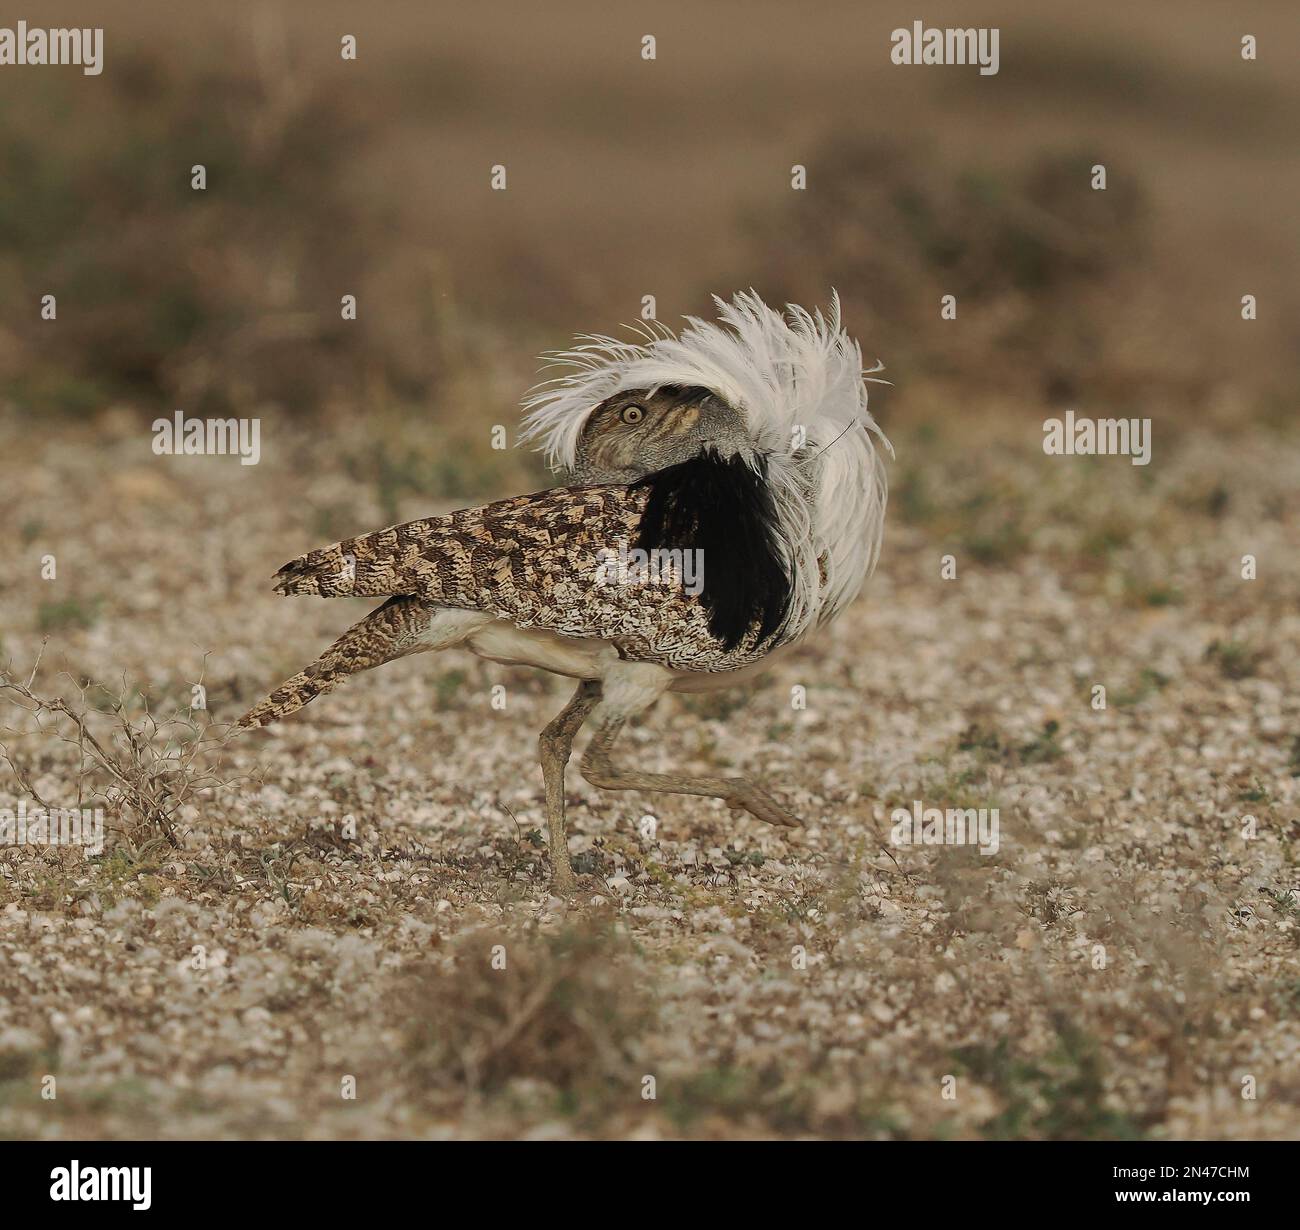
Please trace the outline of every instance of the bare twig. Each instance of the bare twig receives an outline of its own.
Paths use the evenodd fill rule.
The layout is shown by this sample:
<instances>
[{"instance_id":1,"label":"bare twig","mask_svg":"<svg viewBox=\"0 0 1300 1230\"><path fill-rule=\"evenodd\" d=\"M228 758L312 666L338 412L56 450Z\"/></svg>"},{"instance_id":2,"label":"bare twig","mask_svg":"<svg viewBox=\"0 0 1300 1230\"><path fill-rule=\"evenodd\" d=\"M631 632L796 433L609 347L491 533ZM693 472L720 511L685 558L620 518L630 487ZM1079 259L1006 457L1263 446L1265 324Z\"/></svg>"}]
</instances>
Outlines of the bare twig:
<instances>
[{"instance_id":1,"label":"bare twig","mask_svg":"<svg viewBox=\"0 0 1300 1230\"><path fill-rule=\"evenodd\" d=\"M76 748L77 762L75 773L78 805L83 804L88 786L106 805L131 814L138 825L160 834L172 847L178 847L177 818L180 809L199 793L235 784L221 778L210 765L210 757L224 748L225 738L216 737L194 720L192 709L160 722L150 711L146 697L138 697L138 715L132 718L132 690L125 676L117 695L100 685L69 680L81 698L75 706L61 696L43 696L34 691L35 666L25 683L17 681L9 671L0 671L0 698L29 715L35 729L0 728L8 734L51 738ZM6 744L0 741L0 758L9 766L23 791L44 808L51 806L40 796L29 770L19 762ZM92 686L110 698L109 709L96 708L86 700Z\"/></svg>"}]
</instances>

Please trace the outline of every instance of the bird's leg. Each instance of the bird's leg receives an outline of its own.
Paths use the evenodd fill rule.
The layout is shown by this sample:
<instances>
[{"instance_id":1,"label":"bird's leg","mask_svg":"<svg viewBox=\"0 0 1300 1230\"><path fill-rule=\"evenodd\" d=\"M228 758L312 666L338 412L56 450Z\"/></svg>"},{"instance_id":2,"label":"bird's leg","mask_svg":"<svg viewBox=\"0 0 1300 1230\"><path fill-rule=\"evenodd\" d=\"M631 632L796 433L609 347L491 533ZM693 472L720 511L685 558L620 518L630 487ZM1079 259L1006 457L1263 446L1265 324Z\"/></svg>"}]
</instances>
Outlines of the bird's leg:
<instances>
[{"instance_id":1,"label":"bird's leg","mask_svg":"<svg viewBox=\"0 0 1300 1230\"><path fill-rule=\"evenodd\" d=\"M724 800L732 809L742 809L759 819L778 826L801 827L803 822L784 809L759 786L747 778L688 777L626 769L613 763L609 752L626 719L610 715L600 721L580 764L583 775L589 783L601 789L620 790L638 789L715 797Z\"/></svg>"},{"instance_id":2,"label":"bird's leg","mask_svg":"<svg viewBox=\"0 0 1300 1230\"><path fill-rule=\"evenodd\" d=\"M558 895L570 894L576 886L569 858L565 828L564 774L574 738L591 710L600 699L601 689L597 681L582 681L566 706L544 729L539 736L539 750L544 779L552 874L551 886Z\"/></svg>"}]
</instances>

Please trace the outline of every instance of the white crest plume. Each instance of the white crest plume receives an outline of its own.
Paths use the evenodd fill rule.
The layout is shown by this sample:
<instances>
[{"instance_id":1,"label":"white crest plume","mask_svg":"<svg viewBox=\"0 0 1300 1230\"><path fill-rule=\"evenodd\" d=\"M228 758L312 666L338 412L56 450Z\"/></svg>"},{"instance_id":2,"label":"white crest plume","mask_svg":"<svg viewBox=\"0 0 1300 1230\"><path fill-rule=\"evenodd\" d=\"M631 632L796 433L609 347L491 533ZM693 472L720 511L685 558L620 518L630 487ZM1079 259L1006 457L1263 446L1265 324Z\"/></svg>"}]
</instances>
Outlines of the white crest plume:
<instances>
[{"instance_id":1,"label":"white crest plume","mask_svg":"<svg viewBox=\"0 0 1300 1230\"><path fill-rule=\"evenodd\" d=\"M718 324L691 317L679 335L661 325L639 329L643 342L627 342L600 335L580 335L572 349L544 356L571 371L534 388L524 400L523 441L538 441L553 468L572 468L586 416L602 401L627 389L689 384L706 388L743 413L757 455L765 456L785 564L792 581L792 600L781 638L785 642L834 617L854 598L875 565L881 545L888 483L879 447L893 451L868 410L867 383L881 363L864 373L860 348L842 329L839 297L834 292L827 312L788 305L784 316L768 306L752 291L737 293L729 303L717 296Z\"/></svg>"}]
</instances>

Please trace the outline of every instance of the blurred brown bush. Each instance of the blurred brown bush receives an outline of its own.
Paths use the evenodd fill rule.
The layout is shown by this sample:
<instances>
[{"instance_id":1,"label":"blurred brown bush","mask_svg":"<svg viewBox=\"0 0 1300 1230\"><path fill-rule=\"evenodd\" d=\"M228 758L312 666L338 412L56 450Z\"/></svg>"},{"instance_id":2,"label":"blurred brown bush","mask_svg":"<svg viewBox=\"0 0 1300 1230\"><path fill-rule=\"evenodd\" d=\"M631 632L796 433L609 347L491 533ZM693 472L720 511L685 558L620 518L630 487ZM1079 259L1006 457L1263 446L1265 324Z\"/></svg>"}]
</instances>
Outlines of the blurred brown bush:
<instances>
[{"instance_id":1,"label":"blurred brown bush","mask_svg":"<svg viewBox=\"0 0 1300 1230\"><path fill-rule=\"evenodd\" d=\"M423 397L435 383L431 276L409 261L404 275L417 329L399 337L378 327L374 299L390 290L399 254L377 250L387 213L357 190L352 161L367 139L368 119L318 86L306 86L289 65L245 55L224 57L199 70L180 71L154 52L120 53L96 109L69 105L56 78L33 83L43 94L25 114L62 115L67 125L55 131L28 125L16 107L0 114L0 321L0 391L29 409L89 410L109 400L182 405L199 413L268 402L296 411L376 384L400 397ZM39 318L40 299L48 293L58 297L57 327ZM342 295L357 294L361 305L355 322L341 319ZM191 167L206 167L207 190L191 187Z\"/></svg>"},{"instance_id":2,"label":"blurred brown bush","mask_svg":"<svg viewBox=\"0 0 1300 1230\"><path fill-rule=\"evenodd\" d=\"M520 1079L551 1084L573 1103L572 1109L633 1102L639 1092L628 1076L641 1038L652 1026L653 1013L627 942L605 928L568 929L523 941L477 934L461 939L449 969L426 968L410 980L408 998L399 998L407 1033L404 1060L411 1083L442 1104L475 1093L496 1091ZM499 952L506 964L493 964L494 951Z\"/></svg>"},{"instance_id":3,"label":"blurred brown bush","mask_svg":"<svg viewBox=\"0 0 1300 1230\"><path fill-rule=\"evenodd\" d=\"M1007 170L979 164L951 165L933 154L889 139L868 137L830 140L810 164L817 188L779 213L752 219L751 229L785 296L799 300L818 285L835 285L854 308L865 310L873 351L940 376L982 373L1006 388L1034 384L1050 396L1070 396L1084 374L1100 367L1110 352L1108 333L1120 289L1148 276L1146 233L1148 211L1135 177L1112 166L1106 191L1090 190L1091 159L1082 153L1043 152ZM941 297L955 295L960 329L940 317Z\"/></svg>"}]
</instances>

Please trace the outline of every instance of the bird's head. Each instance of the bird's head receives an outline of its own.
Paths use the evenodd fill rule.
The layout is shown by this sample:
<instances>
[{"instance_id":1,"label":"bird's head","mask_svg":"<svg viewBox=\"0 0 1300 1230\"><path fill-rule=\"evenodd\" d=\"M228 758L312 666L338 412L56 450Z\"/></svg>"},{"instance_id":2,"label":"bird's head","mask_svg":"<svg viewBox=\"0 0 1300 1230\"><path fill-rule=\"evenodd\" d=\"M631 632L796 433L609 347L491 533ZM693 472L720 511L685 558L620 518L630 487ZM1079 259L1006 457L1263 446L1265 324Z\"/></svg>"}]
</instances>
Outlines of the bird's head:
<instances>
[{"instance_id":1,"label":"bird's head","mask_svg":"<svg viewBox=\"0 0 1300 1230\"><path fill-rule=\"evenodd\" d=\"M728 461L738 454L751 461L755 450L743 415L716 394L700 386L668 385L624 390L600 402L588 415L577 441L571 472L577 481L585 483L628 483L708 452Z\"/></svg>"}]
</instances>

